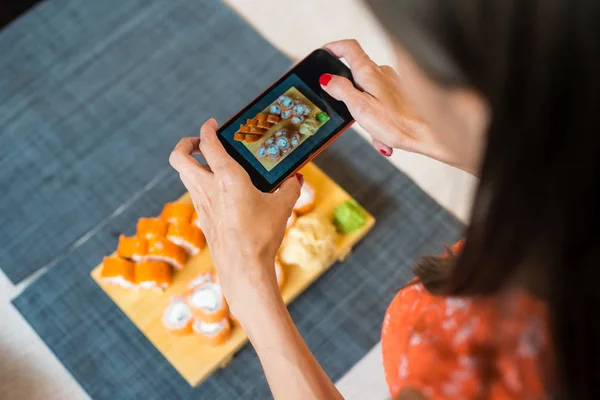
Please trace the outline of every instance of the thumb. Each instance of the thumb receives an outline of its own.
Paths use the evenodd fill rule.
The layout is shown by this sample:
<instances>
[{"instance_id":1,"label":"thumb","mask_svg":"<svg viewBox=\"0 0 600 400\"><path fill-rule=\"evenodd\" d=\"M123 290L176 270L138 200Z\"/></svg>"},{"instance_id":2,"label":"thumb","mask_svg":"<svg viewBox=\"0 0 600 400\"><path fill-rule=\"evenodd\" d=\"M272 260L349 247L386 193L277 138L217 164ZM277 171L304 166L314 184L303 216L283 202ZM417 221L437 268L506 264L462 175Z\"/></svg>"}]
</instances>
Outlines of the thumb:
<instances>
[{"instance_id":1,"label":"thumb","mask_svg":"<svg viewBox=\"0 0 600 400\"><path fill-rule=\"evenodd\" d=\"M298 199L300 195L301 188L304 181L304 176L300 173L296 173L295 176L292 176L283 182L276 194L281 200L283 204L291 210L295 204Z\"/></svg>"},{"instance_id":2,"label":"thumb","mask_svg":"<svg viewBox=\"0 0 600 400\"><path fill-rule=\"evenodd\" d=\"M322 89L335 99L344 102L347 107L355 119L366 110L369 105L367 95L363 92L357 89L350 80L344 77L328 74L322 74L319 80Z\"/></svg>"}]
</instances>

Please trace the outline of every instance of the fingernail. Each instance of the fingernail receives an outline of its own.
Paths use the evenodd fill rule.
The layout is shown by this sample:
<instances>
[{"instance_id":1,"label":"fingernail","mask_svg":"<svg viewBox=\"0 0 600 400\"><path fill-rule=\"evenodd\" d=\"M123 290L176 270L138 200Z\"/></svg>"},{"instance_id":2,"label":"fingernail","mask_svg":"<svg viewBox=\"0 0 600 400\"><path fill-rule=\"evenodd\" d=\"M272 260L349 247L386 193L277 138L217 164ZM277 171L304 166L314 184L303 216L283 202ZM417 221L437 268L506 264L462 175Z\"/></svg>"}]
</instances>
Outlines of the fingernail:
<instances>
[{"instance_id":1,"label":"fingernail","mask_svg":"<svg viewBox=\"0 0 600 400\"><path fill-rule=\"evenodd\" d=\"M332 77L332 75L327 73L323 74L322 74L319 79L319 83L323 86L327 86L330 81L331 81Z\"/></svg>"},{"instance_id":2,"label":"fingernail","mask_svg":"<svg viewBox=\"0 0 600 400\"><path fill-rule=\"evenodd\" d=\"M388 156L389 156L388 152L384 149L380 149L381 154L382 154L387 157Z\"/></svg>"},{"instance_id":3,"label":"fingernail","mask_svg":"<svg viewBox=\"0 0 600 400\"><path fill-rule=\"evenodd\" d=\"M304 178L303 174L297 172L295 175L298 180L301 186L304 182Z\"/></svg>"}]
</instances>

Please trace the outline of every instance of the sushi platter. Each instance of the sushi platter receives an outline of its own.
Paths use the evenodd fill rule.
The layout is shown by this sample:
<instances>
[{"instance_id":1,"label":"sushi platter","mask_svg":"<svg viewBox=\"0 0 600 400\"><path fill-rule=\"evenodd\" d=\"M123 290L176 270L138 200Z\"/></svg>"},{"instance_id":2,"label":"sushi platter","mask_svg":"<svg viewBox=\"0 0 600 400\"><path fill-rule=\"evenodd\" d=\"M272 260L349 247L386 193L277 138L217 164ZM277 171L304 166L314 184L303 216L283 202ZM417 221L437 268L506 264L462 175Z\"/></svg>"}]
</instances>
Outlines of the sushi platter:
<instances>
[{"instance_id":1,"label":"sushi platter","mask_svg":"<svg viewBox=\"0 0 600 400\"><path fill-rule=\"evenodd\" d=\"M247 341L246 335L230 314L225 300L222 296L210 254L201 231L195 225L195 216L189 195L185 194L175 202L167 204L159 218L141 218L138 223L136 236L130 238L121 236L117 250L91 271L92 278L184 378L192 386L196 386L219 368L225 367ZM305 187L295 210L288 221L288 230L274 266L284 301L288 304L296 298L330 267L347 257L351 250L374 226L375 219L357 204L344 190L313 164L309 164L301 171L305 178Z\"/></svg>"}]
</instances>

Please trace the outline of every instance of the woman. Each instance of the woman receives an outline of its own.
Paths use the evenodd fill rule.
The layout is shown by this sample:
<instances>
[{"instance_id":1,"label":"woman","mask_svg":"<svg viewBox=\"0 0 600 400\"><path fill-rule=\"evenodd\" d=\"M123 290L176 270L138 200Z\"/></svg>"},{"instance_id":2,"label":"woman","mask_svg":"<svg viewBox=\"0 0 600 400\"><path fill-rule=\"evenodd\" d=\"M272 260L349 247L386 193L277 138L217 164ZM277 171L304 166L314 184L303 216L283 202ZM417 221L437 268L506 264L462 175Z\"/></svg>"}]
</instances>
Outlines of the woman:
<instances>
[{"instance_id":1,"label":"woman","mask_svg":"<svg viewBox=\"0 0 600 400\"><path fill-rule=\"evenodd\" d=\"M427 257L415 267L416 281L401 290L385 316L382 340L384 364L392 397L402 399L441 398L598 398L599 367L592 362L599 359L600 320L596 313L600 304L593 273L600 244L598 232L600 195L600 146L598 141L600 82L599 3L568 0L536 2L529 0L422 0L416 1L370 0L371 6L397 43L397 69L376 65L353 40L327 44L326 49L349 63L359 91L342 77L323 75L320 81L323 89L346 104L358 122L372 135L375 148L388 157L395 148L424 154L479 176L480 182L464 244L441 258ZM227 155L214 134L218 124L211 119L202 126L200 137L182 139L169 159L193 197L228 303L255 346L275 399L341 398L300 337L281 299L272 266L284 233L286 220L298 196L303 177L289 178L275 194L262 194L254 188L245 172ZM211 168L198 164L190 155L201 151Z\"/></svg>"}]
</instances>

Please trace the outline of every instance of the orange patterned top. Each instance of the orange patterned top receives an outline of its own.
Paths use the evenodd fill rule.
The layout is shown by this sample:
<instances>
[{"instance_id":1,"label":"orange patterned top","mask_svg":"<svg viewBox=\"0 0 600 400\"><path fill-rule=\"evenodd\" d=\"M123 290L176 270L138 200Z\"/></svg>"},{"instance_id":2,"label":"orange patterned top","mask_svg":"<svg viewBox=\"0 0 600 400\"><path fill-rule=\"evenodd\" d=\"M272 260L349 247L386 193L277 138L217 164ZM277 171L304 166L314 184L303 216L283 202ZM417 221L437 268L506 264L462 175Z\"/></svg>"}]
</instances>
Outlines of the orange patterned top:
<instances>
[{"instance_id":1,"label":"orange patterned top","mask_svg":"<svg viewBox=\"0 0 600 400\"><path fill-rule=\"evenodd\" d=\"M547 309L544 303L521 290L514 290L497 297L446 297L430 295L420 283L416 282L399 291L386 312L382 332L382 347L385 375L393 399L406 387L418 390L429 399L542 399L547 397L550 382L552 359L547 327Z\"/></svg>"}]
</instances>

